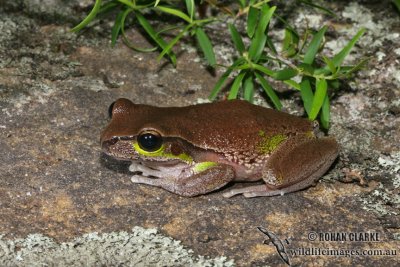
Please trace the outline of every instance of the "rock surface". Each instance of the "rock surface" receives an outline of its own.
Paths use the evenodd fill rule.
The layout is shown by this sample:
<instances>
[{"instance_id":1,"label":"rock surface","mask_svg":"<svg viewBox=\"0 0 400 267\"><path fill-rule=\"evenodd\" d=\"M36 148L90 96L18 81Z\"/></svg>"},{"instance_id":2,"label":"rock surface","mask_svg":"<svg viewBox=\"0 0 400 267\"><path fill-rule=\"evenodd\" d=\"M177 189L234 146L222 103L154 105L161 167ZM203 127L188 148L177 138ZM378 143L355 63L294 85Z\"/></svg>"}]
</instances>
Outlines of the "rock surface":
<instances>
[{"instance_id":1,"label":"rock surface","mask_svg":"<svg viewBox=\"0 0 400 267\"><path fill-rule=\"evenodd\" d=\"M146 248L157 251L143 260L155 265L166 266L175 260L176 265L198 264L202 266L286 266L278 252L274 236L282 242L292 265L319 266L353 265L366 266L394 266L400 252L400 173L400 100L400 19L388 2L365 5L343 2L343 6L332 7L340 17L329 21L320 12L301 9L293 20L301 26L307 18L311 27L319 28L322 23L329 24L331 32L338 36L328 38L327 53L340 49L360 27L367 27L367 32L348 61L371 56L368 66L345 88L335 93L332 99L332 123L330 134L336 136L342 148L338 161L316 187L279 197L247 199L239 197L224 200L221 191L194 198L179 197L161 189L131 183L126 163L113 160L100 153L99 133L106 124L108 105L121 96L136 102L163 106L188 105L206 98L217 79L204 68L193 49L182 49L176 70L166 62L157 63L157 54L136 53L120 43L113 49L109 47L110 21L97 24L77 35L68 31L82 17L92 1L14 1L2 0L0 6L0 212L0 266L30 266L38 252L48 264L57 262L61 265L85 265L80 261L58 256L77 246L86 249L89 265L135 265L131 255L140 256ZM150 245L126 250L121 243L130 245L132 240L149 244L155 240L165 245ZM282 101L288 111L299 114L300 106L293 98ZM216 50L220 61L229 58L229 45L219 45ZM209 31L226 44L230 42L216 25ZM132 30L128 33L139 45L149 45L139 33ZM267 236L258 230L259 226L266 228L274 241L267 242ZM351 253L377 253L375 251L397 255L356 255ZM104 249L103 245L115 242L117 249ZM169 239L181 240L182 248ZM158 229L159 234L142 228ZM127 256L115 257L119 252Z\"/></svg>"}]
</instances>

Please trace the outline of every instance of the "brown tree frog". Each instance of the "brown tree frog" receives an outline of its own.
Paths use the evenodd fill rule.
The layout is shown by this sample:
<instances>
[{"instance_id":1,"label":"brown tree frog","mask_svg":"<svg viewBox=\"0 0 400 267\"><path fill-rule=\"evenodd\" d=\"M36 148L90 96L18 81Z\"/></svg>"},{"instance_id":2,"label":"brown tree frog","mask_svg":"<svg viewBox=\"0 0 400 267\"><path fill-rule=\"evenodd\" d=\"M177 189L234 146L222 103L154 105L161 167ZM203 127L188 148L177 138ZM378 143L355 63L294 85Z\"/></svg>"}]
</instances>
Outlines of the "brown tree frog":
<instances>
[{"instance_id":1,"label":"brown tree frog","mask_svg":"<svg viewBox=\"0 0 400 267\"><path fill-rule=\"evenodd\" d=\"M338 155L338 145L334 138L316 136L315 124L309 120L278 111L251 104L245 101L234 100L180 107L157 107L132 103L129 99L119 99L110 107L111 121L101 135L101 145L105 153L119 159L133 161L129 170L135 173L131 179L133 183L153 185L183 196L194 196L214 191L233 181L245 181L249 182L264 180L263 184L249 185L243 188L230 190L223 194L227 198L241 193L246 197L268 196L281 195L307 188L317 181L328 169Z\"/></svg>"}]
</instances>

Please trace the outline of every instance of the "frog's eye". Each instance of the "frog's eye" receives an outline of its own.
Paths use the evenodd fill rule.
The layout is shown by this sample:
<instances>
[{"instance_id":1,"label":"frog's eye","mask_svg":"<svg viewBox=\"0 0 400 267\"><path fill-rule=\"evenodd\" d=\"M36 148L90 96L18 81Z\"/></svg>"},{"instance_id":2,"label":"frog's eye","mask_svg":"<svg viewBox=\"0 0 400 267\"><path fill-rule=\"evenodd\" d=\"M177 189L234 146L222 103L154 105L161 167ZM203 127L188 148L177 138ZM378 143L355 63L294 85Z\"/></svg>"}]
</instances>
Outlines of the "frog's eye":
<instances>
[{"instance_id":1,"label":"frog's eye","mask_svg":"<svg viewBox=\"0 0 400 267\"><path fill-rule=\"evenodd\" d=\"M110 120L112 118L112 114L115 102L115 101L109 106L108 113Z\"/></svg>"},{"instance_id":2,"label":"frog's eye","mask_svg":"<svg viewBox=\"0 0 400 267\"><path fill-rule=\"evenodd\" d=\"M137 141L138 143L140 148L148 152L152 152L156 151L161 148L163 140L160 134L156 132L152 131L147 131L142 133L137 137Z\"/></svg>"}]
</instances>

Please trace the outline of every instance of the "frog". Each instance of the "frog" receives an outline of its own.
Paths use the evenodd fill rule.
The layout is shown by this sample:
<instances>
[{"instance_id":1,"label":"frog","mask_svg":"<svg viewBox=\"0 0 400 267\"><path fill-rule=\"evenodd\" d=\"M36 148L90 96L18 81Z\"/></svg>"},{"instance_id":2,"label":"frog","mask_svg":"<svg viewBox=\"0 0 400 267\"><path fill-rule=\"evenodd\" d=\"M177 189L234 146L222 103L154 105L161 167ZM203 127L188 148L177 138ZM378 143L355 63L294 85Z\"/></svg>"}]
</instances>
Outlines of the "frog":
<instances>
[{"instance_id":1,"label":"frog","mask_svg":"<svg viewBox=\"0 0 400 267\"><path fill-rule=\"evenodd\" d=\"M318 124L306 118L296 116L281 111L252 104L244 100L230 100L179 107L160 107L143 104L136 104L125 98L119 98L109 108L111 120L102 132L100 139L102 151L110 157L131 162L129 169L132 173L131 181L136 184L143 184L159 187L181 196L190 197L207 194L214 191L225 190L222 195L227 198L242 194L246 198L283 195L305 189L315 184L327 172L338 156L339 146L335 138L324 135L319 129ZM229 188L229 184L241 182L246 186Z\"/></svg>"}]
</instances>

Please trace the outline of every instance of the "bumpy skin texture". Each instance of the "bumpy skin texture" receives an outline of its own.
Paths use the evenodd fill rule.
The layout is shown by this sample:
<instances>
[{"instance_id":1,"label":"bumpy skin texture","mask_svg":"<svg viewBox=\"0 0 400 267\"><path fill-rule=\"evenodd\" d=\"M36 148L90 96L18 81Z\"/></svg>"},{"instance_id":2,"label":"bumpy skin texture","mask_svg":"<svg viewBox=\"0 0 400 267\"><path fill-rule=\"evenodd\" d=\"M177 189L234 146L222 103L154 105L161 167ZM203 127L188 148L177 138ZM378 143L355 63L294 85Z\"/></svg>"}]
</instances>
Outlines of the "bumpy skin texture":
<instances>
[{"instance_id":1,"label":"bumpy skin texture","mask_svg":"<svg viewBox=\"0 0 400 267\"><path fill-rule=\"evenodd\" d=\"M297 140L294 138L288 140L279 147L268 159L266 165L263 170L262 178L266 185L256 186L251 186L239 189L233 189L223 195L226 197L231 197L238 194L242 194L246 197L273 196L280 195L304 189L312 185L327 171L338 155L338 145L334 138L326 138L306 140Z\"/></svg>"},{"instance_id":2,"label":"bumpy skin texture","mask_svg":"<svg viewBox=\"0 0 400 267\"><path fill-rule=\"evenodd\" d=\"M133 161L132 169L142 173L131 178L134 183L142 183L160 187L183 196L192 196L211 192L234 180L254 181L263 179L266 184L228 191L224 196L230 197L236 194L242 194L247 197L278 195L299 190L310 186L325 173L338 155L338 145L333 138L316 138L314 134L314 124L308 120L278 111L257 106L241 100L227 101L183 107L170 107L166 108L135 104L126 99L118 99L112 107L112 120L101 135L101 143L105 152L120 159L129 159ZM156 131L162 136L164 144L164 154L155 156L141 153L131 145L137 141L136 137L146 130ZM216 164L199 171L196 164L210 161Z\"/></svg>"},{"instance_id":3,"label":"bumpy skin texture","mask_svg":"<svg viewBox=\"0 0 400 267\"><path fill-rule=\"evenodd\" d=\"M115 102L114 107L113 119L102 134L101 140L106 140L116 136L137 136L143 128L156 129L162 136L176 137L186 140L195 146L220 152L247 152L252 153L256 152L257 138L259 138L259 130L271 135L304 133L313 130L313 122L282 112L253 105L246 101L236 100L211 103L181 107L158 107L135 104L126 99L120 99Z\"/></svg>"}]
</instances>

